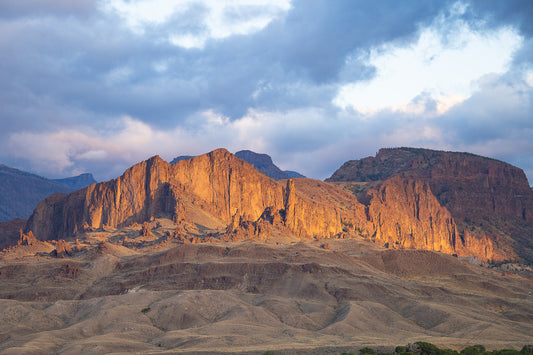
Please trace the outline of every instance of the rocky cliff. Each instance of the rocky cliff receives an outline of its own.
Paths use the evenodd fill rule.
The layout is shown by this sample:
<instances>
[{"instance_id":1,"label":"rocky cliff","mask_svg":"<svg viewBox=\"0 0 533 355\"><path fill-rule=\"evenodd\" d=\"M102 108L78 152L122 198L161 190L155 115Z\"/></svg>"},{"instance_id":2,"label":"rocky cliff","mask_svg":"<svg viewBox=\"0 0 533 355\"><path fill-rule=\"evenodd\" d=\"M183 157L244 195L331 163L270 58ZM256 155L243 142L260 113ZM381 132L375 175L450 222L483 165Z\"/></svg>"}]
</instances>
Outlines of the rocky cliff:
<instances>
[{"instance_id":1,"label":"rocky cliff","mask_svg":"<svg viewBox=\"0 0 533 355\"><path fill-rule=\"evenodd\" d=\"M222 148L207 154L180 161L173 165L155 156L128 169L121 177L104 183L96 184L70 194L55 194L40 203L28 221L26 231L32 230L38 238L45 240L71 237L78 232L108 227L118 227L145 221L155 216L166 216L176 221L184 220L188 210L199 209L227 223L237 218L246 221L257 221L267 209L283 215L283 225L297 236L312 236L316 234L331 236L341 232L340 217L335 211L310 200L295 190L292 179L285 183L279 183L260 173L249 164L237 158Z\"/></svg>"},{"instance_id":2,"label":"rocky cliff","mask_svg":"<svg viewBox=\"0 0 533 355\"><path fill-rule=\"evenodd\" d=\"M497 261L516 258L515 251L504 237L476 233L461 227L452 211L440 202L430 181L413 176L398 174L382 181L362 182L325 182L304 178L276 181L259 172L249 164L221 148L207 154L169 164L156 156L133 166L117 179L93 185L68 195L56 194L40 203L26 225L25 232L31 231L41 240L70 238L80 232L123 227L161 217L172 219L176 224L176 238L203 241L199 226L206 219L226 227L223 231L207 233L204 240L215 238L226 240L249 238L265 239L271 235L291 235L298 238L345 238L362 237L389 248L413 248L439 251L460 256L473 256L486 261Z\"/></svg>"},{"instance_id":3,"label":"rocky cliff","mask_svg":"<svg viewBox=\"0 0 533 355\"><path fill-rule=\"evenodd\" d=\"M347 162L326 181L333 182L364 182L363 186L378 185L395 177L419 181L428 187L440 205L448 211L457 227L456 238L460 237L473 248L478 256L493 249L494 259L514 258L515 254L527 260L533 260L533 195L524 172L520 169L500 161L466 153L446 152L423 149L407 148L381 149L376 156Z\"/></svg>"},{"instance_id":4,"label":"rocky cliff","mask_svg":"<svg viewBox=\"0 0 533 355\"><path fill-rule=\"evenodd\" d=\"M485 237L476 237L467 232L461 234L454 219L449 211L440 204L432 192L428 183L422 180L413 179L396 176L368 190L367 194L364 220L359 219L358 224L363 231L364 236L381 245L391 248L432 250L460 256L475 256L479 259L486 261L491 260L503 260L514 254L495 249L491 240Z\"/></svg>"}]
</instances>

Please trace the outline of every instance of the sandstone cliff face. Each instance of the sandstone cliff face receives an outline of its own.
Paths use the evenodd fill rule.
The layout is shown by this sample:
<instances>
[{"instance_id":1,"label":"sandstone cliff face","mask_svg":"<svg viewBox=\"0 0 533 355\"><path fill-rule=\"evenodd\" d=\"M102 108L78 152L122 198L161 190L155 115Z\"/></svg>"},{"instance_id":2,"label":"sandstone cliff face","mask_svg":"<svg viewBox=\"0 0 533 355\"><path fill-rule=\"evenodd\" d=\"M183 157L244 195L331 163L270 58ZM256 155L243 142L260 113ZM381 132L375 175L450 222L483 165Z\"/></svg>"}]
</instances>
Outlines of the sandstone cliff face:
<instances>
[{"instance_id":1,"label":"sandstone cliff face","mask_svg":"<svg viewBox=\"0 0 533 355\"><path fill-rule=\"evenodd\" d=\"M108 227L116 228L144 222L154 217L165 217L173 219L181 230L180 237L186 237L187 231L183 226L188 223L192 212L210 216L228 227L218 237L224 240L236 240L246 238L263 239L274 233L291 235L301 238L340 238L363 237L390 248L415 248L440 251L461 256L475 256L480 259L497 261L516 257L505 236L488 236L461 227L453 213L434 193L434 188L430 180L401 173L382 182L367 185L357 196L334 184L305 178L291 179L276 182L221 148L207 154L170 164L156 156L133 166L120 177L108 182L92 185L69 195L57 194L41 202L27 223L25 232L32 231L41 240L70 238L79 232L95 230ZM199 241L197 234L189 237Z\"/></svg>"},{"instance_id":2,"label":"sandstone cliff face","mask_svg":"<svg viewBox=\"0 0 533 355\"><path fill-rule=\"evenodd\" d=\"M368 191L368 201L365 210L366 221L359 219L358 223L366 236L379 244L392 248L422 249L438 251L449 254L456 254L460 256L475 256L482 260L502 260L503 256L495 251L491 240L487 238L477 238L468 233L460 233L450 212L445 208L441 206L427 182L420 180L398 177L393 177L379 186Z\"/></svg>"},{"instance_id":3,"label":"sandstone cliff face","mask_svg":"<svg viewBox=\"0 0 533 355\"><path fill-rule=\"evenodd\" d=\"M396 176L418 180L426 182L441 206L445 207L454 219L459 232L470 249L475 249L480 257L482 249L492 250L496 259L513 258L517 255L528 260L533 260L533 193L522 170L508 164L495 160L465 153L443 152L423 149L405 148L381 149L376 156L346 163L326 181L336 182L343 181L381 182Z\"/></svg>"},{"instance_id":4,"label":"sandstone cliff face","mask_svg":"<svg viewBox=\"0 0 533 355\"><path fill-rule=\"evenodd\" d=\"M251 165L235 157L224 149L219 149L208 154L170 164L156 156L129 169L120 177L111 181L93 185L68 195L55 195L41 202L30 218L26 227L27 231L32 230L41 240L66 238L84 230L128 225L132 223L141 223L153 216L167 216L179 220L185 209L192 206L199 208L227 223L236 218L246 221L257 221L268 208L283 215L284 227L299 236L334 235L342 230L338 214L319 204L305 198L295 190L293 181L289 180L286 187L256 171Z\"/></svg>"}]
</instances>

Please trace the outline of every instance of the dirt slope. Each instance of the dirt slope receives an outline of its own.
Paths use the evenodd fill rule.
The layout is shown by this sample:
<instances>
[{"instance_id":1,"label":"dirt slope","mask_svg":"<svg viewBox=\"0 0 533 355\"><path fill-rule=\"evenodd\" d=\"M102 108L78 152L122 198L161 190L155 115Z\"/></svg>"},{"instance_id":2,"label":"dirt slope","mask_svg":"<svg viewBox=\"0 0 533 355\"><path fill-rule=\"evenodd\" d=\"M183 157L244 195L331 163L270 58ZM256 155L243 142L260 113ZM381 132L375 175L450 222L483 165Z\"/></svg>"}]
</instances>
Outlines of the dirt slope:
<instances>
[{"instance_id":1,"label":"dirt slope","mask_svg":"<svg viewBox=\"0 0 533 355\"><path fill-rule=\"evenodd\" d=\"M385 250L363 240L330 240L327 249L318 241L283 244L249 242L205 244L177 244L160 251L136 250L112 243L91 246L80 241L81 249L71 257L58 259L43 255L12 258L4 254L0 259L0 353L121 353L242 352L259 354L267 350L290 351L294 353L311 353L320 349L355 350L368 345L390 346L422 340L449 347L460 347L481 343L490 348L514 347L533 342L533 305L531 280L515 277L506 277L487 269L444 254L428 251Z\"/></svg>"}]
</instances>

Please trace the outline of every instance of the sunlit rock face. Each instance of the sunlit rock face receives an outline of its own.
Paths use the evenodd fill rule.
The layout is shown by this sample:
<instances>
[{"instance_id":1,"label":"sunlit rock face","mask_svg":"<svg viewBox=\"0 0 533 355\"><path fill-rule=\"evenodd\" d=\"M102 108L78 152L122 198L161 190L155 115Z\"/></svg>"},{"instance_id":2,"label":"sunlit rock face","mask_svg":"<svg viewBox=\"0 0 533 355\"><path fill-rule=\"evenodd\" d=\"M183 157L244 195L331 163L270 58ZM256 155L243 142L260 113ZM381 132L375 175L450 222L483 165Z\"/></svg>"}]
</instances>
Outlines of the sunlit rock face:
<instances>
[{"instance_id":1,"label":"sunlit rock face","mask_svg":"<svg viewBox=\"0 0 533 355\"><path fill-rule=\"evenodd\" d=\"M455 241L461 240L467 250L480 257L484 253L486 259L490 259L489 254L496 260L512 258L517 256L533 261L533 195L524 172L520 169L500 161L466 153L445 152L423 149L405 148L381 149L376 156L347 162L326 181L335 182L362 182L373 185L379 185L394 177L418 180L425 183L440 205L449 211L456 225Z\"/></svg>"},{"instance_id":2,"label":"sunlit rock face","mask_svg":"<svg viewBox=\"0 0 533 355\"><path fill-rule=\"evenodd\" d=\"M462 256L474 256L482 260L495 261L515 258L524 254L514 247L512 235L494 235L483 229L469 229L462 216L452 207L457 203L450 197L459 194L455 179L460 186L470 186L458 175L461 168L437 170L418 176L407 169L380 175L373 174L383 180L355 182L349 180L349 174L338 170L329 183L305 178L276 181L259 172L249 164L223 149L219 149L210 153L170 164L156 156L133 166L117 179L93 185L68 195L56 194L40 203L26 225L25 232L31 231L41 240L68 238L85 231L122 227L137 223L141 224L155 217L171 218L176 224L195 223L194 216L202 216L225 226L218 234L208 236L225 240L252 238L261 240L274 235L290 235L297 238L364 238L390 248L424 249ZM489 186L503 184L519 185L519 174L511 168L497 166L488 181ZM445 171L455 178L446 184ZM362 164L373 168L376 164L365 160ZM499 168L508 180L499 179ZM448 196L448 203L442 203L441 196ZM422 160L416 166L431 166ZM194 240L202 242L201 236L196 235ZM445 162L452 166L452 159ZM431 182L434 175L438 182ZM530 218L527 211L524 218Z\"/></svg>"},{"instance_id":3,"label":"sunlit rock face","mask_svg":"<svg viewBox=\"0 0 533 355\"><path fill-rule=\"evenodd\" d=\"M451 214L446 208L442 207L432 192L428 183L422 180L401 177L397 176L387 180L382 184L367 191L368 201L365 214L366 220L359 223L364 226L367 236L377 243L392 248L422 249L439 251L445 253L463 256L475 256L482 260L500 259L514 255L501 255L495 251L491 240L485 237L475 237L468 233L464 234L459 233L457 225Z\"/></svg>"},{"instance_id":4,"label":"sunlit rock face","mask_svg":"<svg viewBox=\"0 0 533 355\"><path fill-rule=\"evenodd\" d=\"M40 239L53 239L67 237L83 230L122 226L134 223L140 223L154 216L164 215L179 220L186 208L198 208L227 223L231 222L235 215L244 220L257 221L267 208L282 212L284 224L289 230L299 236L333 236L341 232L340 217L334 210L301 196L296 192L293 181L279 183L260 173L247 163L237 158L222 148L208 154L180 161L173 165L164 161L157 156L133 166L117 179L94 185L69 195L55 195L41 202L28 222L26 229L35 231Z\"/></svg>"}]
</instances>

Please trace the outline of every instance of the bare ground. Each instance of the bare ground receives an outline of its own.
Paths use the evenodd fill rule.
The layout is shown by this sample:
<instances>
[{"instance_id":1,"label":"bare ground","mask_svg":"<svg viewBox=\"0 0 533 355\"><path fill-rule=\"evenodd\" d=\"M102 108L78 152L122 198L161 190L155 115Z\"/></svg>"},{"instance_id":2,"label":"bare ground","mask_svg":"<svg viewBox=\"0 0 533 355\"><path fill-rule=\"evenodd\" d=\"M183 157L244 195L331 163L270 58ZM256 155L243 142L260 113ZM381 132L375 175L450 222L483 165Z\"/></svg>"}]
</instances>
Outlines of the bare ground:
<instances>
[{"instance_id":1,"label":"bare ground","mask_svg":"<svg viewBox=\"0 0 533 355\"><path fill-rule=\"evenodd\" d=\"M416 341L427 341L441 346L459 349L468 345L483 344L488 348L516 348L533 343L533 280L514 276L504 276L488 269L451 256L429 251L383 249L362 240L328 240L326 250L323 241L280 241L226 243L174 244L164 240L164 222L144 243L145 249L134 247L142 240L135 229L96 232L77 244L79 248L69 257L59 259L48 256L50 245L37 248L19 246L0 256L0 350L1 354L200 353L260 353L273 349L280 354L304 353L329 354L358 350L366 345L386 349ZM133 243L128 248L120 243L126 235ZM220 228L215 223L209 228Z\"/></svg>"}]
</instances>

